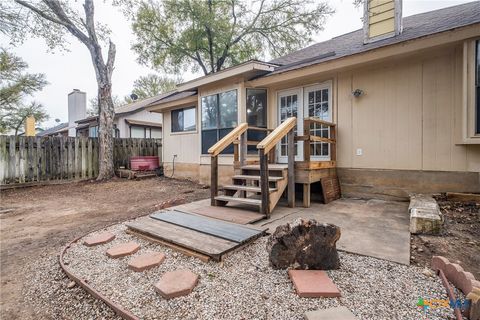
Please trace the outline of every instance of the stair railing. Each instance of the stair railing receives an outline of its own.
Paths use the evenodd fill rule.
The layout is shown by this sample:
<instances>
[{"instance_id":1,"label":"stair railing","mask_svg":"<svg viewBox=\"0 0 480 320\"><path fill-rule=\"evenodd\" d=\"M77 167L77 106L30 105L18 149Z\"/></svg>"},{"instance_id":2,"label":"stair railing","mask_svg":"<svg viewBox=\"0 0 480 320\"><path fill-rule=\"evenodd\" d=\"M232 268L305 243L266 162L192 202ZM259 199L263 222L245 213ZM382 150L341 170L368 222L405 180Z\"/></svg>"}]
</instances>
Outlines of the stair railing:
<instances>
[{"instance_id":1,"label":"stair railing","mask_svg":"<svg viewBox=\"0 0 480 320\"><path fill-rule=\"evenodd\" d=\"M216 207L217 203L215 199L218 195L218 155L226 148L241 137L242 142L246 141L246 132L248 128L248 123L241 123L224 137L207 150L210 155L211 161L211 205ZM243 160L246 156L246 146L242 149L241 156ZM243 142L242 145L245 145Z\"/></svg>"},{"instance_id":2,"label":"stair railing","mask_svg":"<svg viewBox=\"0 0 480 320\"><path fill-rule=\"evenodd\" d=\"M269 178L268 163L269 151L272 150L283 137L287 136L288 169L288 204L291 208L295 206L295 179L294 161L295 157L294 144L294 130L296 126L297 117L291 117L287 119L257 145L260 161L260 177L261 199L262 203L261 210L264 215L269 219L271 210L270 206L269 183Z\"/></svg>"}]
</instances>

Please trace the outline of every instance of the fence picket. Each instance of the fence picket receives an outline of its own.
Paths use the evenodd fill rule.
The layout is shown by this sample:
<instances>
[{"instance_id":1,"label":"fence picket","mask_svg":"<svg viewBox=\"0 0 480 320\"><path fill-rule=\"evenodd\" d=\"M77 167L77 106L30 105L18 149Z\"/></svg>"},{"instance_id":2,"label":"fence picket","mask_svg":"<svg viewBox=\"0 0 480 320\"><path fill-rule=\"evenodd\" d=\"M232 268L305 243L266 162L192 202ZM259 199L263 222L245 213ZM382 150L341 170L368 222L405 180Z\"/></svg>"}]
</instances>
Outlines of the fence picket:
<instances>
[{"instance_id":1,"label":"fence picket","mask_svg":"<svg viewBox=\"0 0 480 320\"><path fill-rule=\"evenodd\" d=\"M99 167L99 146L97 138L61 137L28 137L0 136L0 185L30 183L52 180L65 180L94 178L98 175ZM161 156L161 139L114 138L114 168L125 167L130 167L129 159L133 156L143 155L148 156Z\"/></svg>"}]
</instances>

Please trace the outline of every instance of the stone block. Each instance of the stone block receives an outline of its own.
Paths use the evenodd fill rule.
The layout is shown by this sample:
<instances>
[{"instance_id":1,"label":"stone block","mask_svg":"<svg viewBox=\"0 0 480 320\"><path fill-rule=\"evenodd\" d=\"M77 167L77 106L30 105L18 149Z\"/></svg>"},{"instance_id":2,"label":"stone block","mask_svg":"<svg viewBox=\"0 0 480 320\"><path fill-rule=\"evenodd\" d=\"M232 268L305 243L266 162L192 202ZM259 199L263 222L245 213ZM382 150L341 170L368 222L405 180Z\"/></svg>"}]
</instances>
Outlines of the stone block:
<instances>
[{"instance_id":1,"label":"stone block","mask_svg":"<svg viewBox=\"0 0 480 320\"><path fill-rule=\"evenodd\" d=\"M128 265L130 269L137 272L141 272L155 267L161 264L165 259L165 254L158 252L150 252L138 256L134 258L133 258L129 261Z\"/></svg>"},{"instance_id":2,"label":"stone block","mask_svg":"<svg viewBox=\"0 0 480 320\"><path fill-rule=\"evenodd\" d=\"M337 287L329 277L325 271L317 270L289 270L288 273L291 280L292 281L297 293L301 297L340 297L341 295L339 290Z\"/></svg>"},{"instance_id":3,"label":"stone block","mask_svg":"<svg viewBox=\"0 0 480 320\"><path fill-rule=\"evenodd\" d=\"M160 295L166 299L169 299L182 296L187 295L191 293L198 282L198 275L189 270L178 270L170 272L166 272L161 278L155 285L155 289Z\"/></svg>"},{"instance_id":4,"label":"stone block","mask_svg":"<svg viewBox=\"0 0 480 320\"><path fill-rule=\"evenodd\" d=\"M111 241L115 238L115 235L109 232L105 232L89 237L84 241L84 245L88 246L89 247L103 244L107 243Z\"/></svg>"},{"instance_id":5,"label":"stone block","mask_svg":"<svg viewBox=\"0 0 480 320\"><path fill-rule=\"evenodd\" d=\"M438 205L432 197L424 195L412 195L410 199L409 211L410 215L410 232L414 234L438 234L441 232L443 223L443 217L441 213Z\"/></svg>"},{"instance_id":6,"label":"stone block","mask_svg":"<svg viewBox=\"0 0 480 320\"><path fill-rule=\"evenodd\" d=\"M309 311L305 313L305 319L308 320L355 320L357 319L354 315L349 309L344 306L319 310L313 311Z\"/></svg>"},{"instance_id":7,"label":"stone block","mask_svg":"<svg viewBox=\"0 0 480 320\"><path fill-rule=\"evenodd\" d=\"M132 254L136 252L140 249L140 245L134 242L127 242L129 243L125 243L114 246L107 250L106 254L111 258L118 258L126 256Z\"/></svg>"}]
</instances>

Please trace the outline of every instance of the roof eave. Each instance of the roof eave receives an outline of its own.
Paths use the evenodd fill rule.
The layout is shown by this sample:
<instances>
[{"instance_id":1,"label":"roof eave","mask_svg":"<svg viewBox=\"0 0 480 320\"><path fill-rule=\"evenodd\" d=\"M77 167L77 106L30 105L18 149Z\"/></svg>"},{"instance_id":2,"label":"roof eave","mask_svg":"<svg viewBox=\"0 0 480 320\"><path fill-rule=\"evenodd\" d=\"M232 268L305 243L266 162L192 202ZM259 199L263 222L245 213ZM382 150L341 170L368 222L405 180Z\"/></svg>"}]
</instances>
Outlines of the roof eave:
<instances>
[{"instance_id":1,"label":"roof eave","mask_svg":"<svg viewBox=\"0 0 480 320\"><path fill-rule=\"evenodd\" d=\"M269 72L273 71L276 65L271 63L253 60L222 70L218 72L207 75L178 85L177 88L179 92L184 91L195 90L202 86L236 76L241 76L252 71Z\"/></svg>"}]
</instances>

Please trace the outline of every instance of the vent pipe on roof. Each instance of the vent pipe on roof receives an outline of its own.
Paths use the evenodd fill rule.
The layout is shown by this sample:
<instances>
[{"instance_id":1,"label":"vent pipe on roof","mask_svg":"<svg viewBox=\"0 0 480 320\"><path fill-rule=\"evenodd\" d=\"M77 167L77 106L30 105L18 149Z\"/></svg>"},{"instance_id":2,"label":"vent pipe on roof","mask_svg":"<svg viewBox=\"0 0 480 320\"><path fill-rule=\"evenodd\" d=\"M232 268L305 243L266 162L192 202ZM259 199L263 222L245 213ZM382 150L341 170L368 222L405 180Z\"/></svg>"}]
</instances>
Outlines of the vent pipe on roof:
<instances>
[{"instance_id":1,"label":"vent pipe on roof","mask_svg":"<svg viewBox=\"0 0 480 320\"><path fill-rule=\"evenodd\" d=\"M364 16L363 20L364 26L364 43L370 43L399 35L402 31L402 0L365 0L364 7Z\"/></svg>"}]
</instances>

